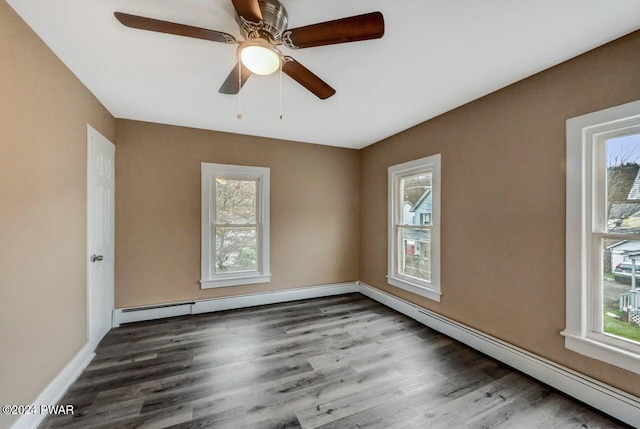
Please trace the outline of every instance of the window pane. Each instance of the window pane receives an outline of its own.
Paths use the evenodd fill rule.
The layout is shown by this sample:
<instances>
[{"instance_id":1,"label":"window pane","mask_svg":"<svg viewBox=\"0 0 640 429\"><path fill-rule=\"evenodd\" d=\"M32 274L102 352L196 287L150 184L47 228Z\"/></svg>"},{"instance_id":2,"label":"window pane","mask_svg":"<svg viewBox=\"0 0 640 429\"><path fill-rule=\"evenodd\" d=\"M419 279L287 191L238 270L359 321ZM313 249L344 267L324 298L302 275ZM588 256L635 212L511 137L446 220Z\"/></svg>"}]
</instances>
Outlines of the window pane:
<instances>
[{"instance_id":1,"label":"window pane","mask_svg":"<svg viewBox=\"0 0 640 429\"><path fill-rule=\"evenodd\" d=\"M640 240L603 240L603 267L604 275L602 287L603 317L603 332L640 343ZM635 276L631 274L635 271Z\"/></svg>"},{"instance_id":2,"label":"window pane","mask_svg":"<svg viewBox=\"0 0 640 429\"><path fill-rule=\"evenodd\" d=\"M402 218L399 223L406 225L431 225L432 203L432 173L422 173L417 175L402 178L400 182L402 207L401 208Z\"/></svg>"},{"instance_id":3,"label":"window pane","mask_svg":"<svg viewBox=\"0 0 640 429\"><path fill-rule=\"evenodd\" d=\"M640 232L640 178L639 174L640 168L640 133L631 135L612 138L606 140L607 184L607 232Z\"/></svg>"},{"instance_id":4,"label":"window pane","mask_svg":"<svg viewBox=\"0 0 640 429\"><path fill-rule=\"evenodd\" d=\"M226 273L244 271L252 271L257 270L257 227L216 227L214 232L215 236L215 269L216 273Z\"/></svg>"},{"instance_id":5,"label":"window pane","mask_svg":"<svg viewBox=\"0 0 640 429\"><path fill-rule=\"evenodd\" d=\"M233 179L215 178L216 198L216 224L256 224L256 204L257 180L237 180Z\"/></svg>"},{"instance_id":6,"label":"window pane","mask_svg":"<svg viewBox=\"0 0 640 429\"><path fill-rule=\"evenodd\" d=\"M399 273L429 282L431 281L431 252L430 231L422 229L404 228L399 228L400 238L400 243L399 250L400 254Z\"/></svg>"}]
</instances>

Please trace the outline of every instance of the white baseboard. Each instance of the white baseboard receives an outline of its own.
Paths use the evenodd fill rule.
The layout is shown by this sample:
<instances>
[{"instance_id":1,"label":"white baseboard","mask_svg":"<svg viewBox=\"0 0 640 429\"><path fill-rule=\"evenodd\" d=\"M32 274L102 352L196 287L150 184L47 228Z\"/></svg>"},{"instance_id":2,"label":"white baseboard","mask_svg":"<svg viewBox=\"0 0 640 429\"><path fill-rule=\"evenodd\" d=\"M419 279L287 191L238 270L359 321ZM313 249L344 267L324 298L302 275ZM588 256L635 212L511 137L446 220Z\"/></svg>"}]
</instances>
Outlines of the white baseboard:
<instances>
[{"instance_id":1,"label":"white baseboard","mask_svg":"<svg viewBox=\"0 0 640 429\"><path fill-rule=\"evenodd\" d=\"M88 365L95 354L91 345L88 342L72 359L46 388L41 393L35 401L31 404L32 408L37 411L36 413L22 415L11 427L11 429L32 429L37 427L44 419L49 414L43 413L39 413L41 406L54 405L60 400L70 386L80 375L84 368Z\"/></svg>"},{"instance_id":2,"label":"white baseboard","mask_svg":"<svg viewBox=\"0 0 640 429\"><path fill-rule=\"evenodd\" d=\"M358 292L355 282L341 283L297 288L242 295L168 304L144 307L116 309L113 314L113 327L118 327L120 324L192 314L197 314L220 311L277 303Z\"/></svg>"},{"instance_id":3,"label":"white baseboard","mask_svg":"<svg viewBox=\"0 0 640 429\"><path fill-rule=\"evenodd\" d=\"M357 281L358 292L416 320L425 325L461 342L526 374L634 427L640 427L640 398L620 390L532 353L474 329L375 288Z\"/></svg>"},{"instance_id":4,"label":"white baseboard","mask_svg":"<svg viewBox=\"0 0 640 429\"><path fill-rule=\"evenodd\" d=\"M356 282L343 283L315 286L244 295L228 297L197 301L193 304L192 314L196 314L242 308L307 299L352 293L357 292Z\"/></svg>"}]
</instances>

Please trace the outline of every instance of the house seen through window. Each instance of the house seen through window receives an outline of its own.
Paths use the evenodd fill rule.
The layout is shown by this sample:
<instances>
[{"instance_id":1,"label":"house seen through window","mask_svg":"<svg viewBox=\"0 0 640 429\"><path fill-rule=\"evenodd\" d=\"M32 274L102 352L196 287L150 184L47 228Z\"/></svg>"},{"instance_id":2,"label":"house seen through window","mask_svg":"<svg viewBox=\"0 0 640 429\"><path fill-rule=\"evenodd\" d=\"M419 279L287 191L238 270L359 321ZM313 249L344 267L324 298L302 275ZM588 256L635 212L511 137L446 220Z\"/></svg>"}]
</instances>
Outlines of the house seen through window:
<instances>
[{"instance_id":1,"label":"house seen through window","mask_svg":"<svg viewBox=\"0 0 640 429\"><path fill-rule=\"evenodd\" d=\"M389 240L388 279L389 284L402 288L437 301L440 300L440 173L441 158L439 154L389 167Z\"/></svg>"},{"instance_id":2,"label":"house seen through window","mask_svg":"<svg viewBox=\"0 0 640 429\"><path fill-rule=\"evenodd\" d=\"M429 226L432 209L432 195L431 188L432 176L430 172L407 177L401 179L401 190L404 209L401 229L403 246L402 261L399 271L408 276L427 281L431 281L431 263L430 259L431 231L427 228L420 228L415 226Z\"/></svg>"},{"instance_id":3,"label":"house seen through window","mask_svg":"<svg viewBox=\"0 0 640 429\"><path fill-rule=\"evenodd\" d=\"M603 262L602 301L600 311L602 315L602 331L607 334L635 342L640 343L640 132L606 138L602 141L606 173L606 198L600 203L605 212L605 222L601 241ZM616 236L624 233L624 237Z\"/></svg>"}]
</instances>

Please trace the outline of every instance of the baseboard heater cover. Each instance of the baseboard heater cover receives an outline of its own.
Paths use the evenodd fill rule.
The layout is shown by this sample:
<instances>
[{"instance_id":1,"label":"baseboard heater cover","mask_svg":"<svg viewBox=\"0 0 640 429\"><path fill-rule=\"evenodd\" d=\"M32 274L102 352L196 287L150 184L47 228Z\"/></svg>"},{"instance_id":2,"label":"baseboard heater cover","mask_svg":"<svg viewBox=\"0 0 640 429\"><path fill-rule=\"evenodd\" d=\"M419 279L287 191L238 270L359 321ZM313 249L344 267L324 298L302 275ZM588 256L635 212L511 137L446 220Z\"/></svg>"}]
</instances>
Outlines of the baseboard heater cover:
<instances>
[{"instance_id":1,"label":"baseboard heater cover","mask_svg":"<svg viewBox=\"0 0 640 429\"><path fill-rule=\"evenodd\" d=\"M620 390L523 349L404 300L361 282L357 282L358 292L418 321L427 326L463 343L516 369L609 415L634 427L640 428L640 398Z\"/></svg>"},{"instance_id":2,"label":"baseboard heater cover","mask_svg":"<svg viewBox=\"0 0 640 429\"><path fill-rule=\"evenodd\" d=\"M121 310L123 313L134 312L140 311L151 310L163 308L175 307L185 305L191 305L195 302L191 301L189 302L182 302L163 304L138 307L125 308Z\"/></svg>"},{"instance_id":3,"label":"baseboard heater cover","mask_svg":"<svg viewBox=\"0 0 640 429\"><path fill-rule=\"evenodd\" d=\"M263 292L258 293L191 301L187 301L146 306L115 309L112 318L112 327L117 327L122 324L150 320L187 315L198 314L264 305L327 296L338 295L357 292L356 282L339 283Z\"/></svg>"},{"instance_id":4,"label":"baseboard heater cover","mask_svg":"<svg viewBox=\"0 0 640 429\"><path fill-rule=\"evenodd\" d=\"M194 302L180 302L164 304L145 306L117 309L113 310L112 327L117 327L122 324L180 316L191 314L191 308Z\"/></svg>"}]
</instances>

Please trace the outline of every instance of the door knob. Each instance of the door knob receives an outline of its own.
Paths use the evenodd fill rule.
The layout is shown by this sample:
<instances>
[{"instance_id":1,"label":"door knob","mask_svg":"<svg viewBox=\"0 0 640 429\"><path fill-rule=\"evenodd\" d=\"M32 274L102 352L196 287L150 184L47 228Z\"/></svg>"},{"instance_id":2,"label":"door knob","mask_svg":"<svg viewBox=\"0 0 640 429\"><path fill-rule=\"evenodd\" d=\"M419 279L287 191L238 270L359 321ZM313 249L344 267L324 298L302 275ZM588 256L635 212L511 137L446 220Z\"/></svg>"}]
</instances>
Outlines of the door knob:
<instances>
[{"instance_id":1,"label":"door knob","mask_svg":"<svg viewBox=\"0 0 640 429\"><path fill-rule=\"evenodd\" d=\"M92 262L101 261L103 260L103 256L101 255L93 255L92 254L91 259Z\"/></svg>"}]
</instances>

